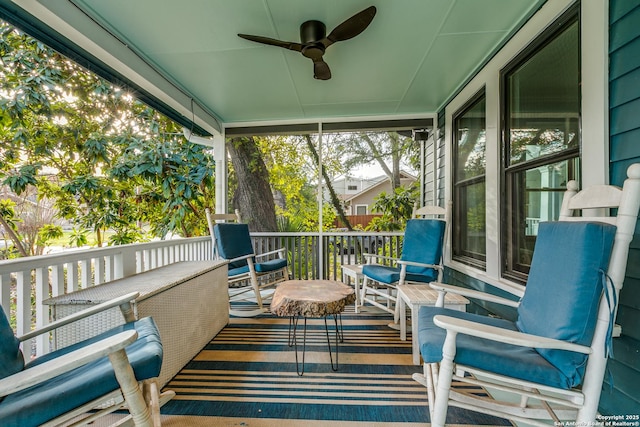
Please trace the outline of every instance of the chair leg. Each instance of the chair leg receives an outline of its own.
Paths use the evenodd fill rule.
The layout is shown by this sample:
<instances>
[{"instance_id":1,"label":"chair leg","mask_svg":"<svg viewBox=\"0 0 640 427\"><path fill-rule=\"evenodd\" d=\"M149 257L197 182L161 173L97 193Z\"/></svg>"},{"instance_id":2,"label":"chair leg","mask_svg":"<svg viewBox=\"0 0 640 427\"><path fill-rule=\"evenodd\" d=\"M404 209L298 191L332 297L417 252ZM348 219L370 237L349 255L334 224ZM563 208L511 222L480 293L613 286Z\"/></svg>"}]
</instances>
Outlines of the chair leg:
<instances>
[{"instance_id":1,"label":"chair leg","mask_svg":"<svg viewBox=\"0 0 640 427\"><path fill-rule=\"evenodd\" d=\"M452 381L453 371L454 367L453 362L456 350L455 344L456 336L455 332L448 331L445 340L443 347L443 357L439 369L438 378L436 386L435 398L435 402L433 410L432 427L444 427L448 408L449 394Z\"/></svg>"},{"instance_id":2,"label":"chair leg","mask_svg":"<svg viewBox=\"0 0 640 427\"><path fill-rule=\"evenodd\" d=\"M586 373L582 387L582 391L585 397L584 405L578 410L576 422L586 425L591 424L596 420L597 411L600 399L601 390L601 386L605 374L607 359L597 354L592 354L589 358Z\"/></svg>"},{"instance_id":3,"label":"chair leg","mask_svg":"<svg viewBox=\"0 0 640 427\"><path fill-rule=\"evenodd\" d=\"M365 300L368 284L369 279L365 276L363 279L362 284L360 300L361 306L364 306L364 298Z\"/></svg>"},{"instance_id":4,"label":"chair leg","mask_svg":"<svg viewBox=\"0 0 640 427\"><path fill-rule=\"evenodd\" d=\"M144 397L124 349L119 350L119 351L109 354L109 358L114 370L116 378L120 386L134 423L136 427L153 427L150 410L145 401Z\"/></svg>"},{"instance_id":5,"label":"chair leg","mask_svg":"<svg viewBox=\"0 0 640 427\"><path fill-rule=\"evenodd\" d=\"M155 427L161 427L160 408L160 395L157 381L157 377L156 378L143 381L143 393L150 409L153 425Z\"/></svg>"},{"instance_id":6,"label":"chair leg","mask_svg":"<svg viewBox=\"0 0 640 427\"><path fill-rule=\"evenodd\" d=\"M254 266L252 259L248 259L247 262L249 267L250 281L254 291L256 299L259 309L263 310L263 305L261 293L257 275Z\"/></svg>"},{"instance_id":7,"label":"chair leg","mask_svg":"<svg viewBox=\"0 0 640 427\"><path fill-rule=\"evenodd\" d=\"M259 284L257 278L252 276L251 282L253 287L256 299L258 305L260 310L264 309L263 308L263 304L261 292Z\"/></svg>"},{"instance_id":8,"label":"chair leg","mask_svg":"<svg viewBox=\"0 0 640 427\"><path fill-rule=\"evenodd\" d=\"M432 420L434 416L435 396L434 391L435 386L434 381L434 376L435 372L432 366L436 364L432 364L424 363L424 374L426 378L427 386L427 393L430 415Z\"/></svg>"}]
</instances>

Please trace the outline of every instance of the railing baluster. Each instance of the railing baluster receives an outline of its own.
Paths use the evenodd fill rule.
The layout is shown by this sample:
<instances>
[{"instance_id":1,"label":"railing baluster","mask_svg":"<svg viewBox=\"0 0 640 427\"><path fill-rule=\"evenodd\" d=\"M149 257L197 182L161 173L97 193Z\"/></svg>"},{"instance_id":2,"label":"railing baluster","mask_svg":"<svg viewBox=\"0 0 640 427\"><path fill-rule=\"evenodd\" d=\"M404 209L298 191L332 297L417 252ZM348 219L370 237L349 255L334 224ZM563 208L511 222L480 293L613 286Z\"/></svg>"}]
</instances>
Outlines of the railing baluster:
<instances>
[{"instance_id":1,"label":"railing baluster","mask_svg":"<svg viewBox=\"0 0 640 427\"><path fill-rule=\"evenodd\" d=\"M9 316L9 307L11 307L11 273L6 272L0 275L0 302L5 309L7 316Z\"/></svg>"},{"instance_id":2,"label":"railing baluster","mask_svg":"<svg viewBox=\"0 0 640 427\"><path fill-rule=\"evenodd\" d=\"M35 323L36 328L40 328L49 323L49 307L44 305L43 301L49 297L49 269L42 267L35 270L35 314L36 318ZM49 338L47 334L41 334L36 339L36 355L41 355L49 352Z\"/></svg>"},{"instance_id":3,"label":"railing baluster","mask_svg":"<svg viewBox=\"0 0 640 427\"><path fill-rule=\"evenodd\" d=\"M108 256L105 256L105 282L108 282L114 280L113 272L114 270L114 264L113 262L114 256L112 255Z\"/></svg>"},{"instance_id":4,"label":"railing baluster","mask_svg":"<svg viewBox=\"0 0 640 427\"><path fill-rule=\"evenodd\" d=\"M86 288L91 286L92 278L91 263L91 259L84 259L80 261L81 269L81 282L82 288Z\"/></svg>"},{"instance_id":5,"label":"railing baluster","mask_svg":"<svg viewBox=\"0 0 640 427\"><path fill-rule=\"evenodd\" d=\"M78 264L77 260L67 263L67 281L66 292L69 293L78 290L79 286L78 275Z\"/></svg>"},{"instance_id":6,"label":"railing baluster","mask_svg":"<svg viewBox=\"0 0 640 427\"><path fill-rule=\"evenodd\" d=\"M58 296L64 294L65 290L64 281L64 274L65 272L63 264L55 264L57 265L52 265L51 270L51 294L53 297Z\"/></svg>"},{"instance_id":7,"label":"railing baluster","mask_svg":"<svg viewBox=\"0 0 640 427\"><path fill-rule=\"evenodd\" d=\"M16 307L16 326L18 335L23 335L31 330L32 307L31 300L31 270L22 270L16 272L16 294L17 298Z\"/></svg>"},{"instance_id":8,"label":"railing baluster","mask_svg":"<svg viewBox=\"0 0 640 427\"><path fill-rule=\"evenodd\" d=\"M94 285L100 284L105 282L105 274L104 270L105 268L104 257L98 257L94 259Z\"/></svg>"}]
</instances>

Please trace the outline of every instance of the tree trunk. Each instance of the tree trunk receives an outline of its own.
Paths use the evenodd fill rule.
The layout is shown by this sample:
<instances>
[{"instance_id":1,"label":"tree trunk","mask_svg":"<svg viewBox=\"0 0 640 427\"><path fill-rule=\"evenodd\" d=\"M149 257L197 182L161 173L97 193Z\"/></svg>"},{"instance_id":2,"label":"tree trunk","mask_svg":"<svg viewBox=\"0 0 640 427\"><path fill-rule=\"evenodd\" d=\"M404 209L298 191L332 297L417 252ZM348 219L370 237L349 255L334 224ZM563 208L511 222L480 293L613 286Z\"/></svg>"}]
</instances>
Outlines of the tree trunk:
<instances>
[{"instance_id":1,"label":"tree trunk","mask_svg":"<svg viewBox=\"0 0 640 427\"><path fill-rule=\"evenodd\" d=\"M26 251L22 243L9 224L5 220L1 215L0 217L0 223L4 228L5 232L8 234L14 245L17 250L18 250L22 257L26 257L29 256Z\"/></svg>"},{"instance_id":2,"label":"tree trunk","mask_svg":"<svg viewBox=\"0 0 640 427\"><path fill-rule=\"evenodd\" d=\"M274 199L269 181L269 174L261 154L255 141L252 137L240 137L227 140L227 147L237 178L238 186L233 197L233 207L239 210L242 221L248 223L250 231L266 231L273 232L277 231Z\"/></svg>"},{"instance_id":3,"label":"tree trunk","mask_svg":"<svg viewBox=\"0 0 640 427\"><path fill-rule=\"evenodd\" d=\"M342 205L339 200L331 181L327 173L325 168L322 168L322 173L329 192L332 204L336 210L339 218L349 231L353 231L353 228L350 223L345 213ZM305 139L308 147L317 166L319 167L319 157L318 153L313 144L310 137L307 135L305 135Z\"/></svg>"}]
</instances>

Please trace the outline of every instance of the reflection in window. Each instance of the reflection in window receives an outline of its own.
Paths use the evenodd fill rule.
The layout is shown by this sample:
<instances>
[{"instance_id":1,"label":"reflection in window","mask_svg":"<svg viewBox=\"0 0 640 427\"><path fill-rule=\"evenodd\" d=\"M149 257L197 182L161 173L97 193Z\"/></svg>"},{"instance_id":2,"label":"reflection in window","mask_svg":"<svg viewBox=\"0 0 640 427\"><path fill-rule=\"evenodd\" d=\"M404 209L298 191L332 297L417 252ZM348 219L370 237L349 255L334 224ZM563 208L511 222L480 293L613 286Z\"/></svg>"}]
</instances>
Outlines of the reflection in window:
<instances>
[{"instance_id":1,"label":"reflection in window","mask_svg":"<svg viewBox=\"0 0 640 427\"><path fill-rule=\"evenodd\" d=\"M524 268L530 266L535 240L540 222L558 220L563 197L567 182L578 174L579 163L578 158L574 158L530 169L520 170L509 175L512 181L509 186L515 199L513 204L518 210L511 218L514 230L522 231L513 235L515 255L511 258L512 262L511 267L516 271L529 271Z\"/></svg>"},{"instance_id":2,"label":"reflection in window","mask_svg":"<svg viewBox=\"0 0 640 427\"><path fill-rule=\"evenodd\" d=\"M454 197L453 236L453 256L456 260L483 268L486 260L485 188L485 174L486 168L485 155L486 133L486 105L484 91L471 99L467 105L454 115L454 156L455 160L454 175Z\"/></svg>"},{"instance_id":3,"label":"reflection in window","mask_svg":"<svg viewBox=\"0 0 640 427\"><path fill-rule=\"evenodd\" d=\"M568 12L548 31L544 33L522 54L506 67L502 77L504 104L504 152L506 156L504 174L505 202L502 228L506 237L503 246L505 264L503 273L506 277L524 282L530 265L539 222L557 220L562 197L567 181L579 177L580 115L580 60L579 27L577 7Z\"/></svg>"}]
</instances>

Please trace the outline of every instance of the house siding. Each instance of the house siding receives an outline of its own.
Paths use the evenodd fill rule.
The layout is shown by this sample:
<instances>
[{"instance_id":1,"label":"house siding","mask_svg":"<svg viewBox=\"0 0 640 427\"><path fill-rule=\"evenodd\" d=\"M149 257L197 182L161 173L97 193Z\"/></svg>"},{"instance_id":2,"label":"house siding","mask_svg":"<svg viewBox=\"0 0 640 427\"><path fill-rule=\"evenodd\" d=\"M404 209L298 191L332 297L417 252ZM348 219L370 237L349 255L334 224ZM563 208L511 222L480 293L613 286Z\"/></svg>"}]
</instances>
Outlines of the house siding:
<instances>
[{"instance_id":1,"label":"house siding","mask_svg":"<svg viewBox=\"0 0 640 427\"><path fill-rule=\"evenodd\" d=\"M445 121L446 117L444 108L438 112L436 131L434 160L435 162L436 186L435 186L437 205L441 206L445 206L445 146L446 142L445 133Z\"/></svg>"},{"instance_id":2,"label":"house siding","mask_svg":"<svg viewBox=\"0 0 640 427\"><path fill-rule=\"evenodd\" d=\"M621 186L626 178L626 170L632 164L640 161L640 0L609 0L609 183ZM621 336L613 340L614 346L613 356L609 360L601 397L599 411L605 415L637 414L640 407L640 225L637 223L634 239L631 243L625 281L620 295L617 322L622 328ZM500 293L495 287L455 270L446 268L444 279L447 283L493 293ZM473 312L495 315L513 320L516 314L515 310L504 309L488 304L472 304L467 307ZM436 144L439 153L444 153L444 115L439 113L437 127L440 131ZM444 195L444 159L440 158L437 170L438 187Z\"/></svg>"},{"instance_id":3,"label":"house siding","mask_svg":"<svg viewBox=\"0 0 640 427\"><path fill-rule=\"evenodd\" d=\"M609 0L609 47L610 157L610 183L621 186L626 176L626 170L629 165L640 161L640 80L640 0ZM611 375L605 379L601 400L600 411L604 414L637 414L640 407L640 326L640 229L637 224L635 235L631 245L624 286L620 295L617 322L622 328L622 335L614 340L614 351L608 366Z\"/></svg>"},{"instance_id":4,"label":"house siding","mask_svg":"<svg viewBox=\"0 0 640 427\"><path fill-rule=\"evenodd\" d=\"M422 198L421 196L422 206L433 205L436 203L434 188L435 188L435 182L436 164L434 155L435 153L435 143L432 137L425 145L424 150L424 156L423 160L424 166L424 177L422 181Z\"/></svg>"}]
</instances>

